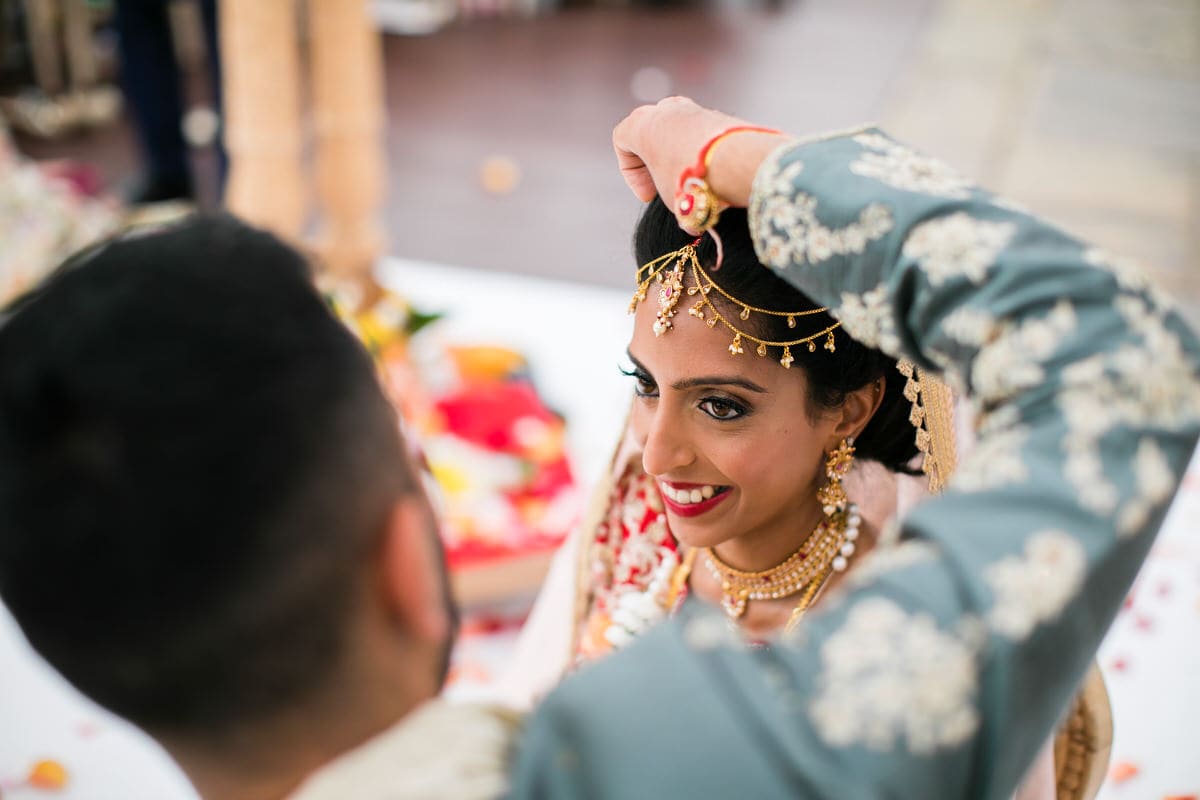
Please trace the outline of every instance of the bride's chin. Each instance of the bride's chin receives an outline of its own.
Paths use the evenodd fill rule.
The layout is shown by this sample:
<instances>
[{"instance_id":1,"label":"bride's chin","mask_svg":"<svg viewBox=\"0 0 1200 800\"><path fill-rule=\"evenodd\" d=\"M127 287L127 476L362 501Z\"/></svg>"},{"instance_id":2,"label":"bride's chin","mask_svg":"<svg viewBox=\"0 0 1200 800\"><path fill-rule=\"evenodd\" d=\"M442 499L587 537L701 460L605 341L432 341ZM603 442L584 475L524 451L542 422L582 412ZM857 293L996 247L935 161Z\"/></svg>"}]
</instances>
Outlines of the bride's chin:
<instances>
[{"instance_id":1,"label":"bride's chin","mask_svg":"<svg viewBox=\"0 0 1200 800\"><path fill-rule=\"evenodd\" d=\"M697 520L676 518L670 520L671 533L680 542L690 548L709 548L714 547L728 540L729 536L721 531L705 525Z\"/></svg>"}]
</instances>

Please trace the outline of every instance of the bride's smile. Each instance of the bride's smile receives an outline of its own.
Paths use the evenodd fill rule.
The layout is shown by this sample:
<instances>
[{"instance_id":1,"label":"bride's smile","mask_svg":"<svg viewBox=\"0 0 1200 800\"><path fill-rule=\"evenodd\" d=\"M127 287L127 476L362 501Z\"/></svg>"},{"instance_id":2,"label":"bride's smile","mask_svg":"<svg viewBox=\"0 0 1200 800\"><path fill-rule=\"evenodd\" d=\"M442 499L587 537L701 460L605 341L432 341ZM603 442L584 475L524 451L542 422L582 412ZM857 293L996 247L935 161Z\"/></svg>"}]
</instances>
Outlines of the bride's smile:
<instances>
[{"instance_id":1,"label":"bride's smile","mask_svg":"<svg viewBox=\"0 0 1200 800\"><path fill-rule=\"evenodd\" d=\"M629 425L641 448L644 471L655 478L672 534L689 547L714 547L721 557L740 569L762 569L786 559L823 516L815 494L824 480L824 457L851 428L861 428L873 407L850 401L838 409L821 409L815 414L796 413L796 409L812 408L804 369L784 369L775 358L760 358L752 351L731 357L728 336L691 316L678 314L668 335L655 335L656 303L640 303L628 352L636 397ZM802 356L808 358L828 357L823 351Z\"/></svg>"},{"instance_id":2,"label":"bride's smile","mask_svg":"<svg viewBox=\"0 0 1200 800\"><path fill-rule=\"evenodd\" d=\"M730 486L715 486L711 484L677 483L660 480L659 485L665 506L678 516L691 517L708 512L729 497Z\"/></svg>"}]
</instances>

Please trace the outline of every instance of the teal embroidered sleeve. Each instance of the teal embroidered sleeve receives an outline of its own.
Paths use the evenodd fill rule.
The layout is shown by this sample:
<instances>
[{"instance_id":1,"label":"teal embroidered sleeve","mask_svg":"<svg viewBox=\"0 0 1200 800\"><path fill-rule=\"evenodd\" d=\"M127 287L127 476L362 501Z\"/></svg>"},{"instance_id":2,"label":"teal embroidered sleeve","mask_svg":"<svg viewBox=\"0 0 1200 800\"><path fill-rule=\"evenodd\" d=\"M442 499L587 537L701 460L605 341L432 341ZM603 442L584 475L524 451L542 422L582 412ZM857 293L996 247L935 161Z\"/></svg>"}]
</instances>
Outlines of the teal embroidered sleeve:
<instances>
[{"instance_id":1,"label":"teal embroidered sleeve","mask_svg":"<svg viewBox=\"0 0 1200 800\"><path fill-rule=\"evenodd\" d=\"M859 587L809 629L799 647L819 654L819 677L811 688L809 719L822 743L844 754L864 748L878 752L876 786L907 779L931 753L956 752L969 763L963 796L1005 798L1065 707L1145 556L1200 435L1200 347L1190 331L1138 271L967 183L944 165L873 131L780 148L758 172L750 212L751 228L762 262L834 312L852 336L938 372L969 397L979 417L978 443L941 495L903 519L900 545L865 562L853 582Z\"/></svg>"},{"instance_id":2,"label":"teal embroidered sleeve","mask_svg":"<svg viewBox=\"0 0 1200 800\"><path fill-rule=\"evenodd\" d=\"M1200 344L1136 270L972 186L944 166L872 130L783 147L758 170L749 218L760 260L840 317L850 335L896 355L904 354L967 392L979 415L978 442L943 492L902 519L898 544L879 549L855 568L846 590L812 612L786 645L755 653L741 647L718 612L696 603L625 650L567 679L533 716L515 770L514 797L645 797L962 798L1008 800L1028 764L1053 729L1140 567L1200 434Z\"/></svg>"}]
</instances>

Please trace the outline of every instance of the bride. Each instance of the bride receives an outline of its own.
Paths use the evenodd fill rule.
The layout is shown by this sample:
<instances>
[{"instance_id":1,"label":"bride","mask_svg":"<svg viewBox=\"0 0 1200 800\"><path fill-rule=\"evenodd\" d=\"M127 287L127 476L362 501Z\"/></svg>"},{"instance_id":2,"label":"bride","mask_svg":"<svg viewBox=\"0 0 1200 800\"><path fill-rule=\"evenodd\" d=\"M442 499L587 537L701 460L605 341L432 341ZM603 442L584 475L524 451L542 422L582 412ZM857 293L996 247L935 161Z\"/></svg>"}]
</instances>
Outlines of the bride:
<instances>
[{"instance_id":1,"label":"bride","mask_svg":"<svg viewBox=\"0 0 1200 800\"><path fill-rule=\"evenodd\" d=\"M596 490L594 512L560 554L525 631L504 692L509 701L525 706L575 665L625 645L693 596L725 608L729 623L760 646L794 626L876 544L901 495L920 494L912 465L919 452L912 419L924 419L911 382L900 371L897 361L850 338L827 312L758 263L742 209L728 209L716 227L723 252L717 269L717 238L694 238L680 229L671 211L658 199L647 205L633 236L638 269L628 356L633 405L607 480Z\"/></svg>"},{"instance_id":2,"label":"bride","mask_svg":"<svg viewBox=\"0 0 1200 800\"><path fill-rule=\"evenodd\" d=\"M896 361L849 338L825 311L757 263L743 211L730 209L716 228L725 252L717 270L715 239L689 237L660 200L644 212L634 236L639 269L629 356L634 401L628 424L628 444L620 456L607 513L585 535L579 583L586 595L576 651L584 659L623 645L691 594L723 607L729 618L752 642L764 642L793 625L878 537L878 514L865 518L842 484L856 459L883 466L853 500L877 501L896 492L888 473L905 473L918 452Z\"/></svg>"},{"instance_id":3,"label":"bride","mask_svg":"<svg viewBox=\"0 0 1200 800\"><path fill-rule=\"evenodd\" d=\"M680 229L672 212L657 198L646 207L633 236L638 268L628 355L633 404L607 480L596 490L593 512L556 559L500 691L510 705L529 705L571 669L629 643L692 597L723 607L728 621L753 646L765 647L798 624L806 611L821 602L885 536L889 521L929 488L913 463L922 465L934 490L952 467L953 438L943 387L898 361L849 337L833 317L757 261L743 209L727 209L716 227L717 237L694 238ZM1054 798L1054 761L1047 745L1016 797Z\"/></svg>"}]
</instances>

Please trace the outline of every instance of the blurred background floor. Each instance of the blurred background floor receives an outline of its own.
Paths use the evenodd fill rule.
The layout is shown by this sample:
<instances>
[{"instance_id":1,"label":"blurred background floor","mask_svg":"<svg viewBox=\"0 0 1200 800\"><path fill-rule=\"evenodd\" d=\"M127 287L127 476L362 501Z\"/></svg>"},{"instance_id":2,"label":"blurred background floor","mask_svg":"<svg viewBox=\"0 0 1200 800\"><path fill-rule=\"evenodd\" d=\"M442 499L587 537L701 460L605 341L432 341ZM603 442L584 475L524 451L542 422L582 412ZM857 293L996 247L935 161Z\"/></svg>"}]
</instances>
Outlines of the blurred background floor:
<instances>
[{"instance_id":1,"label":"blurred background floor","mask_svg":"<svg viewBox=\"0 0 1200 800\"><path fill-rule=\"evenodd\" d=\"M613 168L609 130L636 103L676 92L753 120L801 134L872 120L1087 239L1142 262L1200 325L1200 4L1192 0L1010 0L809 0L795 3L716 3L701 7L571 8L533 17L462 21L427 37L389 36L385 38L390 194L385 213L392 255L613 286L627 285L630 266L628 238L638 207ZM93 162L114 186L136 167L130 127L120 124L71 140L21 143L32 156L65 155ZM215 159L201 151L195 155L202 202L212 206L216 195Z\"/></svg>"}]
</instances>

